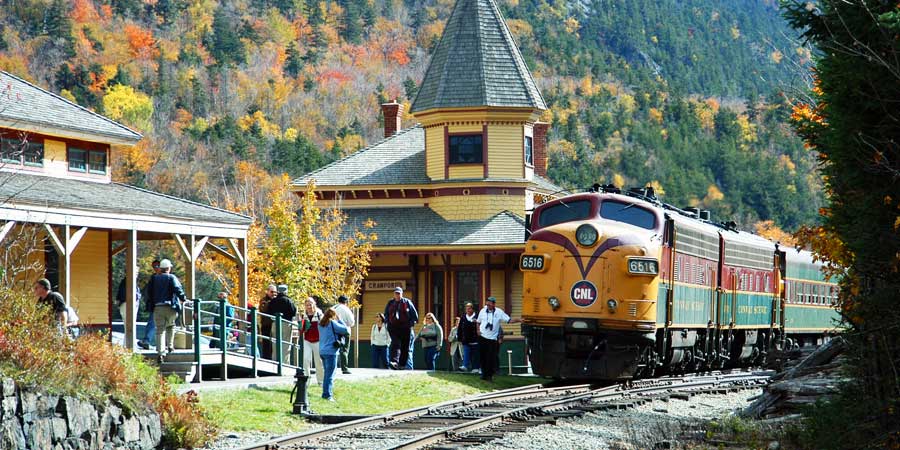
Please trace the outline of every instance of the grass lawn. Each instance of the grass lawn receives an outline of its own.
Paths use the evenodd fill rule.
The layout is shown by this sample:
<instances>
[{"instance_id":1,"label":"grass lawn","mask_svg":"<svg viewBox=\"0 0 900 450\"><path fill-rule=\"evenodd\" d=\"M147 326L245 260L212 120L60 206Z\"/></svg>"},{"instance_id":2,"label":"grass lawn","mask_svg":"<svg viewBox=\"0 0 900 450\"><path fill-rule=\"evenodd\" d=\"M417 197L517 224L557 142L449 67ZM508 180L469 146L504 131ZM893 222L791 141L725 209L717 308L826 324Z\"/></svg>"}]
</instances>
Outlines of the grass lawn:
<instances>
[{"instance_id":1,"label":"grass lawn","mask_svg":"<svg viewBox=\"0 0 900 450\"><path fill-rule=\"evenodd\" d=\"M399 377L386 377L354 382L347 382L339 379L335 381L335 402L328 402L321 399L321 386L311 386L309 393L312 411L321 414L377 414L431 404L489 391L541 383L539 378L496 376L493 383L486 383L477 376L459 374L438 373ZM291 414L290 386L268 388L255 388L200 392L200 403L209 414L213 422L223 430L236 431L258 431L281 434L303 430L308 426L306 421Z\"/></svg>"}]
</instances>

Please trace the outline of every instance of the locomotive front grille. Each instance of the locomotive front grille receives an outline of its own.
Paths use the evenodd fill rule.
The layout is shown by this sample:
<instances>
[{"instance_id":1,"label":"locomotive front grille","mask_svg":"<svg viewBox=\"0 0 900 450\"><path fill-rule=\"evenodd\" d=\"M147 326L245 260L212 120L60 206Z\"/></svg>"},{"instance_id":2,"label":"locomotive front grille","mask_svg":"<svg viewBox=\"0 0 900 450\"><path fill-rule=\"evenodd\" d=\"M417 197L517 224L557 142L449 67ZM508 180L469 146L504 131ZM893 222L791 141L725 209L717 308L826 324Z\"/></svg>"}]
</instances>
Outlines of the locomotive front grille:
<instances>
[{"instance_id":1,"label":"locomotive front grille","mask_svg":"<svg viewBox=\"0 0 900 450\"><path fill-rule=\"evenodd\" d=\"M637 304L635 303L630 303L628 307L628 314L632 317L637 317Z\"/></svg>"}]
</instances>

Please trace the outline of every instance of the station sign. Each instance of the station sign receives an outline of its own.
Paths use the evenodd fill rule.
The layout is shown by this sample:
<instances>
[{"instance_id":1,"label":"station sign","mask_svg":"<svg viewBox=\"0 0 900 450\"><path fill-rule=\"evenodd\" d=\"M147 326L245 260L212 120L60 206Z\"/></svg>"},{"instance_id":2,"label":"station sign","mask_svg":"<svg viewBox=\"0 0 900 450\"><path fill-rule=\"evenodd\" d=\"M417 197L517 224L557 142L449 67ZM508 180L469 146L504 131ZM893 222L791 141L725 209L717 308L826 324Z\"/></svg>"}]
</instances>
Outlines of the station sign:
<instances>
[{"instance_id":1,"label":"station sign","mask_svg":"<svg viewBox=\"0 0 900 450\"><path fill-rule=\"evenodd\" d=\"M405 292L406 288L406 280L367 280L364 287L365 291L393 291L397 287L401 287Z\"/></svg>"}]
</instances>

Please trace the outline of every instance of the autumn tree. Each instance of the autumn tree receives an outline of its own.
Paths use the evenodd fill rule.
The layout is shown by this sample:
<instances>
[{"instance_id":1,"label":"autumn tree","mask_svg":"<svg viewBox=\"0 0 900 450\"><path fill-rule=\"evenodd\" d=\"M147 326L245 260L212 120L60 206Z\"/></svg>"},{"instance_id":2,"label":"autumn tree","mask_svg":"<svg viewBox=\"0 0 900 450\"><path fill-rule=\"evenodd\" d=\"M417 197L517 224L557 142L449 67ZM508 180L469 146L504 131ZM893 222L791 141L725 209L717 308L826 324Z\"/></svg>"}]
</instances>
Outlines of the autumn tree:
<instances>
[{"instance_id":1,"label":"autumn tree","mask_svg":"<svg viewBox=\"0 0 900 450\"><path fill-rule=\"evenodd\" d=\"M822 242L832 242L831 250L822 256L832 259L841 258L846 270L842 283L841 307L848 329L853 382L846 384L833 409L818 413L835 419L813 421L814 432L821 435L820 448L896 448L900 443L900 421L896 418L900 403L900 378L897 367L900 356L900 169L900 123L896 118L900 113L896 100L900 95L900 12L895 3L867 0L825 0L813 3L797 1L787 4L786 17L818 51L809 99L796 103L792 118L795 128L818 157L830 205L822 210L822 227L811 234L821 248L829 248Z\"/></svg>"}]
</instances>

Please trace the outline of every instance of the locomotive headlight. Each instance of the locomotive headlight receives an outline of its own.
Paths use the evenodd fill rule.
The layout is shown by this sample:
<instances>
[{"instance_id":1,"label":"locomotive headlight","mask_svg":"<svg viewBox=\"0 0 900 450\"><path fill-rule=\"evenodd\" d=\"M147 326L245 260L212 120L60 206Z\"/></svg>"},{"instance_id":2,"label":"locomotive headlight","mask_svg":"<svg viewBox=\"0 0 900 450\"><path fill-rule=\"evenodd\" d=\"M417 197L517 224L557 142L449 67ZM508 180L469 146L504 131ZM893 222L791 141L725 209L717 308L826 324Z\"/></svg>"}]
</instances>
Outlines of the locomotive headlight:
<instances>
[{"instance_id":1,"label":"locomotive headlight","mask_svg":"<svg viewBox=\"0 0 900 450\"><path fill-rule=\"evenodd\" d=\"M657 275L659 270L659 265L657 259L647 258L628 258L628 270L630 274L647 275Z\"/></svg>"},{"instance_id":2,"label":"locomotive headlight","mask_svg":"<svg viewBox=\"0 0 900 450\"><path fill-rule=\"evenodd\" d=\"M576 239L579 244L583 246L588 247L593 246L597 241L599 237L599 233L596 228L589 224L583 224L576 229Z\"/></svg>"},{"instance_id":3,"label":"locomotive headlight","mask_svg":"<svg viewBox=\"0 0 900 450\"><path fill-rule=\"evenodd\" d=\"M610 311L611 312L615 312L617 308L617 301L614 299L610 299L607 301L607 305Z\"/></svg>"},{"instance_id":4,"label":"locomotive headlight","mask_svg":"<svg viewBox=\"0 0 900 450\"><path fill-rule=\"evenodd\" d=\"M552 310L557 310L560 306L560 302L558 298L554 296L552 296L548 298L548 302Z\"/></svg>"}]
</instances>

